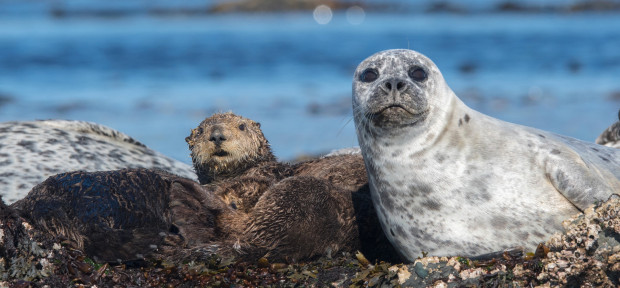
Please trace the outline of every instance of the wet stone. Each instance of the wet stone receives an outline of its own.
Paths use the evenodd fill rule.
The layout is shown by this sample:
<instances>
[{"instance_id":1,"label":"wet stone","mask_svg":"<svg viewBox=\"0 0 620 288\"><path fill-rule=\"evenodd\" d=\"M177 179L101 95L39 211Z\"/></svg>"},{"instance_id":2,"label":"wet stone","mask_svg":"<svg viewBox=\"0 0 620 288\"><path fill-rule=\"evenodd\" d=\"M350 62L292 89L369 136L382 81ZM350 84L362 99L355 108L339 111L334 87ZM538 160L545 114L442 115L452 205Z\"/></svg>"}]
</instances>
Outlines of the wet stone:
<instances>
[{"instance_id":1,"label":"wet stone","mask_svg":"<svg viewBox=\"0 0 620 288\"><path fill-rule=\"evenodd\" d=\"M414 266L414 270L417 275L422 278L426 278L427 277L429 273L428 270L425 269L423 264L419 262L417 262Z\"/></svg>"}]
</instances>

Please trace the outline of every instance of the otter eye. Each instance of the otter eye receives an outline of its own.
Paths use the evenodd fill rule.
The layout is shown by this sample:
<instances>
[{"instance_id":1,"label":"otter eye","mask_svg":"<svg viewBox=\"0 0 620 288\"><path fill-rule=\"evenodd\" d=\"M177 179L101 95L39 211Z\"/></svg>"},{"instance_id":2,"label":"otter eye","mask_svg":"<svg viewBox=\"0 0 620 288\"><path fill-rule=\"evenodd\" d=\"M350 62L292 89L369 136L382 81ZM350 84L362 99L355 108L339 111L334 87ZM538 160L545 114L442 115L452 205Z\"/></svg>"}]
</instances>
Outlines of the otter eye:
<instances>
[{"instance_id":1,"label":"otter eye","mask_svg":"<svg viewBox=\"0 0 620 288\"><path fill-rule=\"evenodd\" d=\"M368 69L364 70L360 76L360 81L368 83L371 82L375 81L378 77L378 72L376 69L372 68L366 68Z\"/></svg>"},{"instance_id":2,"label":"otter eye","mask_svg":"<svg viewBox=\"0 0 620 288\"><path fill-rule=\"evenodd\" d=\"M425 70L419 67L415 66L411 68L410 68L408 72L408 76L415 81L423 81L427 79L427 74Z\"/></svg>"},{"instance_id":3,"label":"otter eye","mask_svg":"<svg viewBox=\"0 0 620 288\"><path fill-rule=\"evenodd\" d=\"M196 134L199 135L203 133L203 128L202 127L198 127L196 130Z\"/></svg>"},{"instance_id":4,"label":"otter eye","mask_svg":"<svg viewBox=\"0 0 620 288\"><path fill-rule=\"evenodd\" d=\"M238 128L240 129L238 130L244 131L246 127L245 124L240 124Z\"/></svg>"}]
</instances>

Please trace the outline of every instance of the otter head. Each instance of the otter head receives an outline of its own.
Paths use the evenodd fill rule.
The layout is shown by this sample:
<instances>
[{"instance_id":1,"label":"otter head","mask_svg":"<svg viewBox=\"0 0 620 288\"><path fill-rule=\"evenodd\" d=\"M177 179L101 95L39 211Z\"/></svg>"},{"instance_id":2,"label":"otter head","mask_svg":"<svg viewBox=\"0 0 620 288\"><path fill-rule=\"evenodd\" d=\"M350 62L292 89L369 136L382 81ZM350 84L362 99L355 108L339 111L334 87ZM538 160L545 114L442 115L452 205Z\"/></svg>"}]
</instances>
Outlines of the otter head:
<instances>
[{"instance_id":1,"label":"otter head","mask_svg":"<svg viewBox=\"0 0 620 288\"><path fill-rule=\"evenodd\" d=\"M449 100L450 91L439 70L431 60L420 53L410 50L399 49L397 50L388 50L377 53L364 60L356 69L353 81L353 107L354 117L358 134L383 135L391 135L390 137L406 134L421 134L433 125L434 119L439 117L446 113L445 107Z\"/></svg>"},{"instance_id":2,"label":"otter head","mask_svg":"<svg viewBox=\"0 0 620 288\"><path fill-rule=\"evenodd\" d=\"M275 157L272 152L268 143L260 128L260 124L249 119L241 117L229 112L215 114L201 122L198 127L192 130L190 135L185 139L189 146L193 163L201 184L206 184L221 179L238 175L250 168L267 161L275 161Z\"/></svg>"}]
</instances>

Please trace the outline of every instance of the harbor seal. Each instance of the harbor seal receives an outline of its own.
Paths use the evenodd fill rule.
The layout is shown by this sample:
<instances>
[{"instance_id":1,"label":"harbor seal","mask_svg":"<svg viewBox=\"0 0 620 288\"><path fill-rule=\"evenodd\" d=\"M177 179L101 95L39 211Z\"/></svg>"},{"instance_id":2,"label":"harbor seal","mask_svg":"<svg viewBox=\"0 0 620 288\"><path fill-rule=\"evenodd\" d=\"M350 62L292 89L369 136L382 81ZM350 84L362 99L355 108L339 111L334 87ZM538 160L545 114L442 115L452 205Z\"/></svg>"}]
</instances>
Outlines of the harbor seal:
<instances>
[{"instance_id":1,"label":"harbor seal","mask_svg":"<svg viewBox=\"0 0 620 288\"><path fill-rule=\"evenodd\" d=\"M382 51L371 56L360 63L354 74L352 102L356 130L369 177L369 183L373 202L384 230L395 248L411 262L425 253L435 256L459 255L474 256L518 246L532 249L554 232L560 231L562 221L585 209L597 201L605 201L611 194L620 192L620 150L584 142L571 138L498 120L467 107L450 89L436 65L428 58L418 52L403 49Z\"/></svg>"},{"instance_id":2,"label":"harbor seal","mask_svg":"<svg viewBox=\"0 0 620 288\"><path fill-rule=\"evenodd\" d=\"M610 147L616 148L620 148L620 110L618 116L619 121L616 122L609 127L597 138L595 142L600 145L604 145Z\"/></svg>"},{"instance_id":3,"label":"harbor seal","mask_svg":"<svg viewBox=\"0 0 620 288\"><path fill-rule=\"evenodd\" d=\"M0 123L0 188L0 194L6 203L12 203L22 198L37 184L43 181L48 177L58 173L78 170L89 171L111 170L125 168L147 168L160 169L189 178L196 178L191 166L171 158L151 149L127 135L105 126L91 122L62 120L42 120L40 121L17 121Z\"/></svg>"}]
</instances>

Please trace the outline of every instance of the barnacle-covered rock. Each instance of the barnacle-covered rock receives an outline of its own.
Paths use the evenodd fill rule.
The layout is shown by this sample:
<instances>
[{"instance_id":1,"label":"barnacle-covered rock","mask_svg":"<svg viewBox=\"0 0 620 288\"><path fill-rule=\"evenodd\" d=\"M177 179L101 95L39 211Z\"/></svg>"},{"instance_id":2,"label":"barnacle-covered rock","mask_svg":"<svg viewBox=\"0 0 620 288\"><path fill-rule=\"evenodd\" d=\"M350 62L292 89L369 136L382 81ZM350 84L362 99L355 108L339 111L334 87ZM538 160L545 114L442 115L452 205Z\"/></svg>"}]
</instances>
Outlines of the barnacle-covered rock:
<instances>
[{"instance_id":1,"label":"barnacle-covered rock","mask_svg":"<svg viewBox=\"0 0 620 288\"><path fill-rule=\"evenodd\" d=\"M59 246L49 245L51 243L42 243L38 241L41 235L28 223L22 220L13 209L5 205L0 198L0 280L5 281L9 279L20 279L29 281L36 278L50 276L53 266L50 262L50 260Z\"/></svg>"},{"instance_id":2,"label":"barnacle-covered rock","mask_svg":"<svg viewBox=\"0 0 620 288\"><path fill-rule=\"evenodd\" d=\"M565 233L554 235L547 243L551 251L543 261L543 271L536 279L555 285L561 285L578 286L589 285L597 287L619 287L620 279L620 198L615 194L611 199L604 203L588 209L582 214L564 222Z\"/></svg>"},{"instance_id":3,"label":"barnacle-covered rock","mask_svg":"<svg viewBox=\"0 0 620 288\"><path fill-rule=\"evenodd\" d=\"M180 287L211 286L218 287L263 286L292 287L296 286L333 287L523 287L528 286L551 287L563 286L618 287L620 274L620 197L613 198L564 222L566 232L557 234L539 246L536 253L523 255L519 249L505 251L486 258L472 259L461 257L423 257L410 264L395 264L383 262L368 262L362 254L339 253L332 258L324 257L311 262L271 263L265 259L252 262L241 262L215 255L195 261L174 263L162 258L154 257L147 259L138 266L129 263L114 266L94 263L80 250L67 244L40 235L6 206L0 204L0 248L2 281L0 286L17 285L36 287L47 285L51 287L68 286L77 284L96 285L100 287L125 286L159 287L169 285Z\"/></svg>"}]
</instances>

